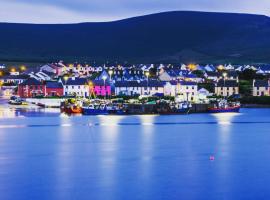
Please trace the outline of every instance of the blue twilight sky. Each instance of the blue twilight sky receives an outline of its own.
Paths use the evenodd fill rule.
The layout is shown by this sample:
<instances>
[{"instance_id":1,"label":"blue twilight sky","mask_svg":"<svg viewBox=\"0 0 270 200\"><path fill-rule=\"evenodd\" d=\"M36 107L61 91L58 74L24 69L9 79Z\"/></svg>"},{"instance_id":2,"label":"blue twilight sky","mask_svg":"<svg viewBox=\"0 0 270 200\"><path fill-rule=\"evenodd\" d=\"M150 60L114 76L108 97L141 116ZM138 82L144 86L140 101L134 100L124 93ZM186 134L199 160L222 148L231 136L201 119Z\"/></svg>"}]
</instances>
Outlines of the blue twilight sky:
<instances>
[{"instance_id":1,"label":"blue twilight sky","mask_svg":"<svg viewBox=\"0 0 270 200\"><path fill-rule=\"evenodd\" d=\"M270 15L270 0L0 0L0 22L11 22L44 23L70 23L79 22L102 21L110 21L130 17L147 14L167 11L180 10L208 11L221 12L225 12L248 13Z\"/></svg>"}]
</instances>

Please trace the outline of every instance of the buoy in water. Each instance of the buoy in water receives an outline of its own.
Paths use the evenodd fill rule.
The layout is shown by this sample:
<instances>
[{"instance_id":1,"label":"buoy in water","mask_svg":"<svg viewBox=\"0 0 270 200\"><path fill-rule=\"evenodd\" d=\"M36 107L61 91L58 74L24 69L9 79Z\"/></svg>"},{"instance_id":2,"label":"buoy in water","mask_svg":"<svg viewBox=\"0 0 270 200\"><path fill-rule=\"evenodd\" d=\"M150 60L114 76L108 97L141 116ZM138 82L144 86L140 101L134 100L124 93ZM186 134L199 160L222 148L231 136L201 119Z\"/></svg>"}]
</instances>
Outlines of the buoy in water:
<instances>
[{"instance_id":1,"label":"buoy in water","mask_svg":"<svg viewBox=\"0 0 270 200\"><path fill-rule=\"evenodd\" d=\"M214 159L215 161L215 158L212 154L209 158L209 160L213 161Z\"/></svg>"}]
</instances>

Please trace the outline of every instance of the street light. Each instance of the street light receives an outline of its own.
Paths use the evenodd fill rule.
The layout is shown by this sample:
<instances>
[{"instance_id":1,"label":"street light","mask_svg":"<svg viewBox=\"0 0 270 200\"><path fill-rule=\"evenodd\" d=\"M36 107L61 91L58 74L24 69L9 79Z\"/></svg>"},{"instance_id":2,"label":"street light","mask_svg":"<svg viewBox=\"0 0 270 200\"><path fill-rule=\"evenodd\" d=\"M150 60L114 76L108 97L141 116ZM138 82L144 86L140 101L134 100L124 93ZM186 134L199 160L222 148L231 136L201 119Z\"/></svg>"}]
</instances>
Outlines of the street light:
<instances>
[{"instance_id":1,"label":"street light","mask_svg":"<svg viewBox=\"0 0 270 200\"><path fill-rule=\"evenodd\" d=\"M113 70L109 70L110 80L110 90L112 85L112 78ZM111 90L110 91L110 100L111 98L111 94L112 96L111 91Z\"/></svg>"},{"instance_id":2,"label":"street light","mask_svg":"<svg viewBox=\"0 0 270 200\"><path fill-rule=\"evenodd\" d=\"M148 72L145 73L145 74L147 78L147 93L149 96L149 87L148 89L149 81L149 77L150 73ZM148 100L148 97L147 98Z\"/></svg>"},{"instance_id":3,"label":"street light","mask_svg":"<svg viewBox=\"0 0 270 200\"><path fill-rule=\"evenodd\" d=\"M20 65L20 70L23 71L27 70L26 69L26 66L22 65L21 67Z\"/></svg>"},{"instance_id":4,"label":"street light","mask_svg":"<svg viewBox=\"0 0 270 200\"><path fill-rule=\"evenodd\" d=\"M225 80L227 76L227 73L225 72L222 74L223 78L223 93L225 96Z\"/></svg>"},{"instance_id":5,"label":"street light","mask_svg":"<svg viewBox=\"0 0 270 200\"><path fill-rule=\"evenodd\" d=\"M11 68L10 72L16 72L16 70L13 66L13 68Z\"/></svg>"},{"instance_id":6,"label":"street light","mask_svg":"<svg viewBox=\"0 0 270 200\"><path fill-rule=\"evenodd\" d=\"M104 99L106 99L106 82L107 76L103 75L105 76L102 76L102 78L104 82L104 88L105 92Z\"/></svg>"},{"instance_id":7,"label":"street light","mask_svg":"<svg viewBox=\"0 0 270 200\"><path fill-rule=\"evenodd\" d=\"M111 77L113 73L113 71L111 70L109 70L110 80L111 82Z\"/></svg>"},{"instance_id":8,"label":"street light","mask_svg":"<svg viewBox=\"0 0 270 200\"><path fill-rule=\"evenodd\" d=\"M89 98L91 98L92 94L93 92L94 94L93 89L93 82L91 81L88 82L89 90ZM94 95L94 97L95 97L95 96Z\"/></svg>"},{"instance_id":9,"label":"street light","mask_svg":"<svg viewBox=\"0 0 270 200\"><path fill-rule=\"evenodd\" d=\"M65 88L64 86L65 91L67 88L66 84L67 86L67 82L69 78L68 76L64 76L63 78L65 82ZM65 92L66 94L67 96L67 92Z\"/></svg>"}]
</instances>

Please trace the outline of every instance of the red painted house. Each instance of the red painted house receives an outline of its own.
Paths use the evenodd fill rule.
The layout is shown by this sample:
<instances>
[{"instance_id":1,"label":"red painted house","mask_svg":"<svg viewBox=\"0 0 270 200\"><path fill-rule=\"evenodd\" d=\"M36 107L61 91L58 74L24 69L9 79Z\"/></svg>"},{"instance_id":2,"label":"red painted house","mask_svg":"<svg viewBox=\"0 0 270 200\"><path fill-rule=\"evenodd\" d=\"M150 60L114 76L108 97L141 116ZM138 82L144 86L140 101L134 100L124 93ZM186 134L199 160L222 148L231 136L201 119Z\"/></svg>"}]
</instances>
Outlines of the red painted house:
<instances>
[{"instance_id":1,"label":"red painted house","mask_svg":"<svg viewBox=\"0 0 270 200\"><path fill-rule=\"evenodd\" d=\"M34 96L43 95L45 94L45 85L41 82L33 78L29 78L22 83L18 85L18 95L23 98L36 97Z\"/></svg>"},{"instance_id":2,"label":"red painted house","mask_svg":"<svg viewBox=\"0 0 270 200\"><path fill-rule=\"evenodd\" d=\"M45 96L62 96L64 95L63 86L61 82L52 81L48 81L47 83L46 81L45 88Z\"/></svg>"}]
</instances>

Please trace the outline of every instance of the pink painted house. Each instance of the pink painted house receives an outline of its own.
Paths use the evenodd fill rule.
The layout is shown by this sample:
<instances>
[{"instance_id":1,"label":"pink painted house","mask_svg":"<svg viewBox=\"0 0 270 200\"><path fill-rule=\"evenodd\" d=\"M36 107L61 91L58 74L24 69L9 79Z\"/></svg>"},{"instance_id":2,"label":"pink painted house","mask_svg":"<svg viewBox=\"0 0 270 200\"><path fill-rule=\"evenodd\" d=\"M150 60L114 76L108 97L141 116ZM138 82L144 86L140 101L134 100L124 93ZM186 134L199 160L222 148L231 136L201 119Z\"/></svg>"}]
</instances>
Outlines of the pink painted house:
<instances>
[{"instance_id":1,"label":"pink painted house","mask_svg":"<svg viewBox=\"0 0 270 200\"><path fill-rule=\"evenodd\" d=\"M110 81L105 81L105 83L104 85L104 81L100 80L96 80L94 81L93 82L93 87L95 88L91 89L90 87L90 91L91 90L96 94L94 95L101 96L110 96L111 94L111 86L109 82Z\"/></svg>"}]
</instances>

